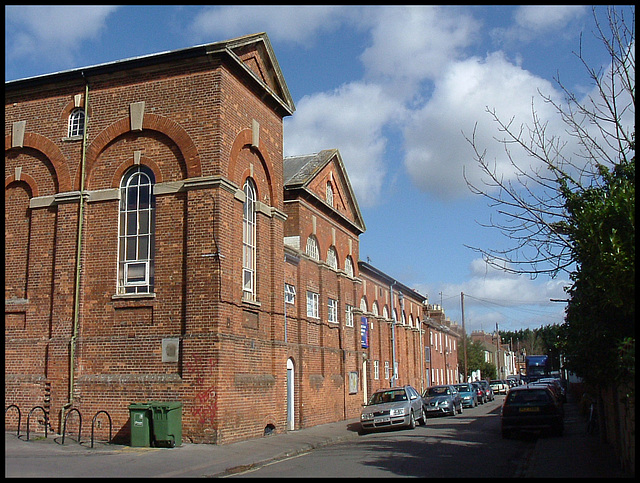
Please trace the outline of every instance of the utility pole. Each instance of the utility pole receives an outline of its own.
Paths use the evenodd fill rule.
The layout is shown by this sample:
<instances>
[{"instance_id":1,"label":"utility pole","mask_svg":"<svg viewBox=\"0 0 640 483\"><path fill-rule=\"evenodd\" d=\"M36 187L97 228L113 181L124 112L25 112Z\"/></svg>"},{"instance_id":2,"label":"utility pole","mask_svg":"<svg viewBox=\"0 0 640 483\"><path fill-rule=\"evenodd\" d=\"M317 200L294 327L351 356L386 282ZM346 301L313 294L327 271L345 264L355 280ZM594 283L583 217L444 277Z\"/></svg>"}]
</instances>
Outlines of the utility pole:
<instances>
[{"instance_id":1,"label":"utility pole","mask_svg":"<svg viewBox=\"0 0 640 483\"><path fill-rule=\"evenodd\" d=\"M496 349L497 347L496 358L497 378L501 380L500 373L500 337L499 332L498 323L496 323Z\"/></svg>"},{"instance_id":2,"label":"utility pole","mask_svg":"<svg viewBox=\"0 0 640 483\"><path fill-rule=\"evenodd\" d=\"M461 291L461 302L462 322L463 342L464 364L464 378L465 378L464 382L467 382L468 374L467 369L467 341L465 324L464 309L464 295Z\"/></svg>"}]
</instances>

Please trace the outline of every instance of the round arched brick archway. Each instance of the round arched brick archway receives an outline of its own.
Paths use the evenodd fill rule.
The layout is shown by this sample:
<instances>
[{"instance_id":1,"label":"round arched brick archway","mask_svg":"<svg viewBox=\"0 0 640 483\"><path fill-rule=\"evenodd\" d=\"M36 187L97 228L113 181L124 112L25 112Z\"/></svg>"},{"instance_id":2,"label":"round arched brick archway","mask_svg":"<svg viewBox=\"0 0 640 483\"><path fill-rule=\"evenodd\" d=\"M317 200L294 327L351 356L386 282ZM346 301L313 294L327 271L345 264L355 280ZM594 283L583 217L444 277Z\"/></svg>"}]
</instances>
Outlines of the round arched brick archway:
<instances>
[{"instance_id":1,"label":"round arched brick archway","mask_svg":"<svg viewBox=\"0 0 640 483\"><path fill-rule=\"evenodd\" d=\"M154 114L145 113L143 123L143 130L150 130L159 132L170 138L176 145L184 157L185 165L188 178L197 177L201 176L202 171L200 158L196 147L188 134L180 125L168 118ZM109 143L118 137L126 133L130 132L130 120L128 117L118 120L103 130L96 138L87 149L85 172L89 180L93 168L99 156ZM76 184L78 190L80 177L78 172Z\"/></svg>"},{"instance_id":2,"label":"round arched brick archway","mask_svg":"<svg viewBox=\"0 0 640 483\"><path fill-rule=\"evenodd\" d=\"M25 132L22 147L12 148L12 136L8 134L5 138L5 153L12 149L30 148L43 153L52 164L54 170L59 192L66 192L72 190L72 184L67 162L64 156L60 150L54 143L44 136L30 132Z\"/></svg>"},{"instance_id":3,"label":"round arched brick archway","mask_svg":"<svg viewBox=\"0 0 640 483\"><path fill-rule=\"evenodd\" d=\"M252 140L252 129L244 129L238 133L230 151L230 159L229 163L228 174L232 181L241 186L243 182L242 173L236 173L237 160L241 150L248 146L251 146ZM273 179L270 168L271 163L265 151L258 146L255 151L262 165L266 175L269 188L269 197L273 206L277 206L280 199L279 193L274 192Z\"/></svg>"}]
</instances>

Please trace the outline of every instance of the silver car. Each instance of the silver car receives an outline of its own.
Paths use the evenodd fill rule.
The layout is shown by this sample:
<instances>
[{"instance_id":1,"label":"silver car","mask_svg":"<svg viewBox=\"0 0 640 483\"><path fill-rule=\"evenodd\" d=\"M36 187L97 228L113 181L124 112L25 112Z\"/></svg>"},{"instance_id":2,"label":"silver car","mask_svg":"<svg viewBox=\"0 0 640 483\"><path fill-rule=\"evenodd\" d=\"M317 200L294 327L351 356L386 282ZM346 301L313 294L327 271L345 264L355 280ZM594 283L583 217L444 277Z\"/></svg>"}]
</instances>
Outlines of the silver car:
<instances>
[{"instance_id":1,"label":"silver car","mask_svg":"<svg viewBox=\"0 0 640 483\"><path fill-rule=\"evenodd\" d=\"M462 399L457 389L452 385L437 385L429 388L424 392L423 397L427 415L449 415L453 416L457 412L461 414L463 410Z\"/></svg>"},{"instance_id":2,"label":"silver car","mask_svg":"<svg viewBox=\"0 0 640 483\"><path fill-rule=\"evenodd\" d=\"M426 417L424 412L422 396L411 386L405 386L379 390L374 393L367 404L362 408L360 420L363 433L372 429L390 427L407 427L414 430L417 421L422 425L426 424Z\"/></svg>"}]
</instances>

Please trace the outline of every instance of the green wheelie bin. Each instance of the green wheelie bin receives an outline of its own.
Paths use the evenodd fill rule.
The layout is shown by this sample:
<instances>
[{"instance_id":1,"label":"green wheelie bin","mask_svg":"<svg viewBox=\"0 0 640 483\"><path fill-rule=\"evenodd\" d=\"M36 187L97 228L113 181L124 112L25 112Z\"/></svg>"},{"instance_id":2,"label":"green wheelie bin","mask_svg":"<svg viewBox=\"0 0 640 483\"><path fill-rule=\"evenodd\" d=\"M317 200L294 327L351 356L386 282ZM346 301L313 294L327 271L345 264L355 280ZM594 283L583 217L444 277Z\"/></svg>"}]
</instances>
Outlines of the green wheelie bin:
<instances>
[{"instance_id":1,"label":"green wheelie bin","mask_svg":"<svg viewBox=\"0 0 640 483\"><path fill-rule=\"evenodd\" d=\"M171 447L180 446L182 442L182 402L168 402L150 401L149 404L152 415L152 429L154 446L158 446Z\"/></svg>"},{"instance_id":2,"label":"green wheelie bin","mask_svg":"<svg viewBox=\"0 0 640 483\"><path fill-rule=\"evenodd\" d=\"M151 419L152 415L150 405L146 403L133 403L129 405L131 437L131 446L136 447L151 447Z\"/></svg>"}]
</instances>

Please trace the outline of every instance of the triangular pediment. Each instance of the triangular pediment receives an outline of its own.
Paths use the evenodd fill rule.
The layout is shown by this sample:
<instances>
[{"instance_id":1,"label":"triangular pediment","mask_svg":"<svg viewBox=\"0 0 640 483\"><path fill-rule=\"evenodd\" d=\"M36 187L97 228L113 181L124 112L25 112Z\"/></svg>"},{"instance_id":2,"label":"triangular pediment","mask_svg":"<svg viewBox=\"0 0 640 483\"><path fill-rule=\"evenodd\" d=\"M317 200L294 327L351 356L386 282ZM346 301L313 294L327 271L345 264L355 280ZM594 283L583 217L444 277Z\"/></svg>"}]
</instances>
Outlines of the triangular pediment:
<instances>
[{"instance_id":1,"label":"triangular pediment","mask_svg":"<svg viewBox=\"0 0 640 483\"><path fill-rule=\"evenodd\" d=\"M269 40L267 34L263 32L235 39L225 42L225 46L232 56L236 58L252 76L262 84L268 91L279 99L282 104L291 114L296 110L292 99Z\"/></svg>"},{"instance_id":2,"label":"triangular pediment","mask_svg":"<svg viewBox=\"0 0 640 483\"><path fill-rule=\"evenodd\" d=\"M313 154L298 156L284 157L284 173L285 199L288 191L293 197L297 191L302 191L319 203L325 211L332 213L349 222L361 233L366 229L360 210L343 162L338 149L328 149ZM331 194L328 193L327 185L331 186Z\"/></svg>"}]
</instances>

